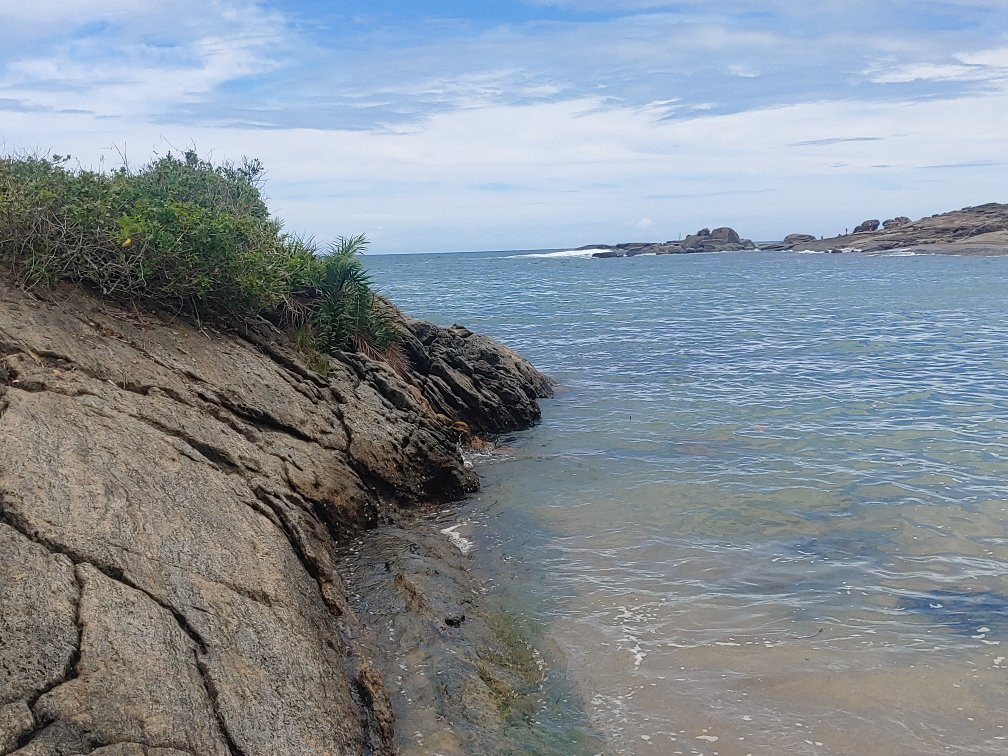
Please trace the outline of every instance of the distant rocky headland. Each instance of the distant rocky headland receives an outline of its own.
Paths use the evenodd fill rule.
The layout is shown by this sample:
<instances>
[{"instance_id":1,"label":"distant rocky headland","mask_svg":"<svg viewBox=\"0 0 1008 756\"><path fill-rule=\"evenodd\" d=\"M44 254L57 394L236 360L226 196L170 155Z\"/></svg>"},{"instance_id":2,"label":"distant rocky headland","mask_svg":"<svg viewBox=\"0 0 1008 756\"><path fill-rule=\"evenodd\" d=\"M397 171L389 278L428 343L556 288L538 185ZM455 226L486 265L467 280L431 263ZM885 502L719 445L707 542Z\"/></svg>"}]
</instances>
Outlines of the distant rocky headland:
<instances>
[{"instance_id":1,"label":"distant rocky headland","mask_svg":"<svg viewBox=\"0 0 1008 756\"><path fill-rule=\"evenodd\" d=\"M866 220L854 227L851 233L823 239L803 234L791 234L778 244L760 246L766 250L804 250L834 252L860 252L867 253L884 252L898 249L922 253L945 254L999 255L1008 254L1008 204L990 203L934 215L914 221L903 215L883 221L876 219Z\"/></svg>"},{"instance_id":2,"label":"distant rocky headland","mask_svg":"<svg viewBox=\"0 0 1008 756\"><path fill-rule=\"evenodd\" d=\"M732 228L722 227L711 230L704 228L680 241L652 242L633 242L614 245L588 245L580 249L597 251L592 256L598 258L630 257L652 254L656 255L732 251L802 251L878 253L901 250L923 254L1008 255L1008 204L989 203L934 215L914 221L906 216L897 216L886 220L868 219L853 226L849 232L833 237L821 238L805 233L791 233L782 240L757 244L748 239L744 239Z\"/></svg>"},{"instance_id":3,"label":"distant rocky headland","mask_svg":"<svg viewBox=\"0 0 1008 756\"><path fill-rule=\"evenodd\" d=\"M600 250L591 256L598 258L631 257L643 255L658 255L723 251L756 250L756 246L750 239L742 239L734 229L727 227L720 227L712 230L704 228L682 240L661 242L632 242L613 245L587 245L579 249L586 250Z\"/></svg>"}]
</instances>

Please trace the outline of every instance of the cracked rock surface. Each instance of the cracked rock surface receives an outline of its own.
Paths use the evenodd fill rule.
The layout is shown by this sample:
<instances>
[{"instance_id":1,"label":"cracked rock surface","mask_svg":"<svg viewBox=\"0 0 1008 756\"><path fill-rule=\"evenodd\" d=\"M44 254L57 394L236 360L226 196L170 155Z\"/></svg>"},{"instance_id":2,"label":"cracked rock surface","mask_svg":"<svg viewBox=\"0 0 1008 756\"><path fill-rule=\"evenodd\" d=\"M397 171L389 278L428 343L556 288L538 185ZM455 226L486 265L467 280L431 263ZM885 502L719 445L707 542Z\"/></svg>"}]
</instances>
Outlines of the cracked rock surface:
<instances>
[{"instance_id":1,"label":"cracked rock surface","mask_svg":"<svg viewBox=\"0 0 1008 756\"><path fill-rule=\"evenodd\" d=\"M79 290L65 289L41 299L0 280L0 753L174 756L181 754L382 753L396 750L392 707L345 595L333 550L365 529L389 522L413 506L462 496L478 485L456 446L464 435L514 430L538 419L536 399L549 394L551 384L517 354L461 327L441 328L399 316L408 364L401 372L355 355L335 357L325 378L309 370L276 330L264 324L237 335L116 309Z\"/></svg>"}]
</instances>

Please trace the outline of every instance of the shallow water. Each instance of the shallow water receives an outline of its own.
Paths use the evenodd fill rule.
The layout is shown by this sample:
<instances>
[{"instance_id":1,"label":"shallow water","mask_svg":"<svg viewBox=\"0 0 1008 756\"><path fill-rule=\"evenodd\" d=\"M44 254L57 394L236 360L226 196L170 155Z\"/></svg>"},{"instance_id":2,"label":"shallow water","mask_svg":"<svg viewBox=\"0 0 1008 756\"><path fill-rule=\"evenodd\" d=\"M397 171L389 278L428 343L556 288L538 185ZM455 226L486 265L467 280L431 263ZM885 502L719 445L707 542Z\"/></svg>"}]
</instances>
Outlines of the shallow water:
<instances>
[{"instance_id":1,"label":"shallow water","mask_svg":"<svg viewBox=\"0 0 1008 756\"><path fill-rule=\"evenodd\" d=\"M510 438L509 449L480 466L485 488L443 522L474 545L473 560L497 596L529 622L552 664L539 718L529 724L528 749L565 751L564 743L579 742L561 708L582 708L612 753L1006 753L1008 744L1008 258L880 257L754 253L650 257L614 260L482 253L462 255L373 256L366 259L382 291L416 317L467 324L516 348L562 384L538 427Z\"/></svg>"}]
</instances>

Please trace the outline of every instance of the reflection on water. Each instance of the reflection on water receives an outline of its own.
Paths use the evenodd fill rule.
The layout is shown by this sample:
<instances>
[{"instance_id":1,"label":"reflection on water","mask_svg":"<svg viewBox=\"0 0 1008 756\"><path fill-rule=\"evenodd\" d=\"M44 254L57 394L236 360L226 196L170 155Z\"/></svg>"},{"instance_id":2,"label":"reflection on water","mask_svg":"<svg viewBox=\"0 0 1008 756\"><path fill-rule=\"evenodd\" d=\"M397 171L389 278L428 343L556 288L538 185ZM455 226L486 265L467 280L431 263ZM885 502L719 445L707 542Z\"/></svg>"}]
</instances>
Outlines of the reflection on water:
<instances>
[{"instance_id":1,"label":"reflection on water","mask_svg":"<svg viewBox=\"0 0 1008 756\"><path fill-rule=\"evenodd\" d=\"M740 254L599 260L481 255L368 258L382 289L418 317L461 322L503 340L559 379L565 388L544 406L544 423L512 440L511 454L480 466L485 488L444 525L472 543L494 593L542 627L542 640L559 648L593 726L603 732L613 753L1008 753L1008 416L1008 259L890 258Z\"/></svg>"}]
</instances>

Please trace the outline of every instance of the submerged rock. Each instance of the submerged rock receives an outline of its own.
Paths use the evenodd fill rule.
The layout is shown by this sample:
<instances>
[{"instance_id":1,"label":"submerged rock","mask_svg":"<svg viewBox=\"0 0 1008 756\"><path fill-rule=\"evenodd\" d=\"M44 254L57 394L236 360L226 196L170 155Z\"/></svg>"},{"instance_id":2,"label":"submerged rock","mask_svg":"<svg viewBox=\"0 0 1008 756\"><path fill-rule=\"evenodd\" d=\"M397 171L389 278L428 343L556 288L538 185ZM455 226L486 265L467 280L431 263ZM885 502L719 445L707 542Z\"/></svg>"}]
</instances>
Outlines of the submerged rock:
<instances>
[{"instance_id":1,"label":"submerged rock","mask_svg":"<svg viewBox=\"0 0 1008 756\"><path fill-rule=\"evenodd\" d=\"M461 327L443 328L397 315L404 337L404 364L397 368L351 353L330 358L325 376L308 368L283 334L265 323L235 334L124 311L76 289L61 289L45 300L0 281L0 751L23 747L19 753L200 754L357 753L395 750L393 714L384 685L359 641L361 622L349 606L333 550L357 534L427 502L459 497L478 485L459 452L461 421L471 436L527 426L540 416L535 398L549 395L552 384L517 354Z\"/></svg>"},{"instance_id":2,"label":"submerged rock","mask_svg":"<svg viewBox=\"0 0 1008 756\"><path fill-rule=\"evenodd\" d=\"M522 733L509 719L535 716L543 672L540 661L526 639L513 626L505 613L485 605L479 598L484 589L468 567L471 558L451 540L422 522L407 529L392 527L378 529L361 547L346 554L355 613L369 618L368 632L361 635L389 692L392 710L400 725L396 744L406 752L486 754L525 752L519 737Z\"/></svg>"}]
</instances>

